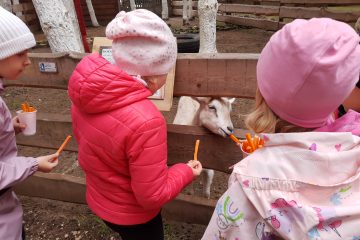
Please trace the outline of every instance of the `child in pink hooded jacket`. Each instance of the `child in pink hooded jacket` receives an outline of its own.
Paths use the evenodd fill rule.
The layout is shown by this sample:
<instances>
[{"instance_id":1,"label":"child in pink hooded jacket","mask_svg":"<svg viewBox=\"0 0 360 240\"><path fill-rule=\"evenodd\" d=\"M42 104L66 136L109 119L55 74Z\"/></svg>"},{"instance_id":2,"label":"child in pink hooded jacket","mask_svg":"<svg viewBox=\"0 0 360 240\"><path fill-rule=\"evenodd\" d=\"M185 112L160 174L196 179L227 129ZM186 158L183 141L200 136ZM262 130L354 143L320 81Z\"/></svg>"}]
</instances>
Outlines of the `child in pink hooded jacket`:
<instances>
[{"instance_id":1,"label":"child in pink hooded jacket","mask_svg":"<svg viewBox=\"0 0 360 240\"><path fill-rule=\"evenodd\" d=\"M5 240L18 240L25 239L25 234L22 229L23 213L21 205L12 188L26 179L37 171L50 172L58 163L58 154L54 154L35 158L17 156L17 148L15 134L22 131L27 126L20 124L17 117L12 119L10 112L2 98L0 96L0 239ZM36 43L33 35L25 24L16 16L1 7L0 8L0 95L4 90L3 83L3 79L11 80L15 80L24 69L31 63L27 54L27 50L33 47Z\"/></svg>"},{"instance_id":2,"label":"child in pink hooded jacket","mask_svg":"<svg viewBox=\"0 0 360 240\"><path fill-rule=\"evenodd\" d=\"M200 174L202 168L199 161L190 161L186 164L180 163L168 168L167 163L167 132L165 119L148 97L155 93L165 82L167 74L175 65L177 53L176 39L167 24L156 15L148 10L140 9L128 13L120 12L109 24L106 29L106 36L113 40L112 47L113 56L116 64L112 64L96 53L86 57L78 64L69 81L69 93L72 103L72 117L74 134L79 146L78 158L80 165L86 174L86 197L88 205L95 214L105 221L108 226L120 234L123 240L133 240L150 239L159 240L163 239L163 228L160 211L162 206L176 197L181 190Z\"/></svg>"},{"instance_id":3,"label":"child in pink hooded jacket","mask_svg":"<svg viewBox=\"0 0 360 240\"><path fill-rule=\"evenodd\" d=\"M230 177L228 189L219 200L213 215L202 239L253 240L289 239L296 240L334 240L339 239L360 240L360 141L360 114L354 111L350 111L342 117L334 121L332 113L352 92L359 78L360 70L360 55L359 36L348 24L325 18L315 18L310 20L297 19L286 25L273 35L262 51L257 64L257 73L258 87L255 110L246 118L247 126L256 133L262 133L266 146L255 151L236 165Z\"/></svg>"}]
</instances>

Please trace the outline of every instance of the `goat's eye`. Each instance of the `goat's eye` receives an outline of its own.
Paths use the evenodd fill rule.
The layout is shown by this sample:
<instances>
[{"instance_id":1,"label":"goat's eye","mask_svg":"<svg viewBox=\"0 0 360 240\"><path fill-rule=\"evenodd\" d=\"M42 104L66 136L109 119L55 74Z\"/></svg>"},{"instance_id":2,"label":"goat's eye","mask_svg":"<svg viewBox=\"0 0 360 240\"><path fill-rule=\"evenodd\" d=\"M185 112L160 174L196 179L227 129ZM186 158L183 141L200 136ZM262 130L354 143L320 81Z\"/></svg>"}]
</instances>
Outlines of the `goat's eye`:
<instances>
[{"instance_id":1,"label":"goat's eye","mask_svg":"<svg viewBox=\"0 0 360 240\"><path fill-rule=\"evenodd\" d=\"M209 105L209 109L216 111L216 107L212 105Z\"/></svg>"}]
</instances>

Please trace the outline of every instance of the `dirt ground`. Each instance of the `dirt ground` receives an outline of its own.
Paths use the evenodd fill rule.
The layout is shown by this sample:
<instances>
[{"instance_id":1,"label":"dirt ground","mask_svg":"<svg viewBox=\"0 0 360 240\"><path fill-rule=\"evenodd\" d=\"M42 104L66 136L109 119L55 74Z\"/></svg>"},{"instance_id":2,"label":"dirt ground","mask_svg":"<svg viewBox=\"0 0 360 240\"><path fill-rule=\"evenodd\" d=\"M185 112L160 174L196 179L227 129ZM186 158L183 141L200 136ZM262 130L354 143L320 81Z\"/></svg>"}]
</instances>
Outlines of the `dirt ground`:
<instances>
[{"instance_id":1,"label":"dirt ground","mask_svg":"<svg viewBox=\"0 0 360 240\"><path fill-rule=\"evenodd\" d=\"M82 239L89 240L102 240L119 239L119 237L106 227L99 218L92 214L87 205L76 204L44 199L19 196L24 208L24 223L27 234L27 239L34 240L46 239L47 240L78 240ZM67 92L62 90L18 88L14 88L8 87L2 96L11 110L17 109L24 100L25 96L28 96L28 101L35 105L40 112L59 113L70 114L70 103L67 96ZM217 34L217 51L223 53L259 53L273 33L257 29L251 29L220 25ZM164 219L165 234L167 240L196 240L201 238L206 226L168 221ZM56 172L78 176L85 176L77 164L76 154L65 151L61 158L61 160ZM252 100L237 99L234 105L232 115L233 123L236 128L243 128L243 115L247 113L253 104ZM214 183L211 190L212 198L217 199L223 192L226 188L228 175L221 173L216 173ZM36 156L53 152L46 149L42 149L19 146L19 154L27 156ZM189 27L182 27L180 18L176 19L170 19L169 24L175 32L184 32L190 29L196 29L197 21L193 21ZM99 28L88 28L89 42L93 36L104 36L104 27ZM168 122L172 122L177 106L177 99L175 99L172 111L163 113ZM50 51L45 43L45 47L37 48L32 51L37 52L46 52ZM45 38L42 34L36 34L36 37L39 42L43 42ZM196 192L200 193L200 184L198 180L195 185L197 188ZM183 192L188 193L190 189L185 189Z\"/></svg>"}]
</instances>

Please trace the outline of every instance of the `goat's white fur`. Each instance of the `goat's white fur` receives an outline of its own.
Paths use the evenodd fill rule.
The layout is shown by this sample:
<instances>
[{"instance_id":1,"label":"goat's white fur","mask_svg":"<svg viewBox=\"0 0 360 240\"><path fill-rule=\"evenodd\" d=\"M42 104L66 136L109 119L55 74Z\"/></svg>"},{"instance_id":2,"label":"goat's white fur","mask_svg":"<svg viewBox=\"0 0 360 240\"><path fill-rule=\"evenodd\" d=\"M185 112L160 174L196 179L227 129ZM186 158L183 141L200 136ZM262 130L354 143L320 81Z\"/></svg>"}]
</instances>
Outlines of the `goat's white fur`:
<instances>
[{"instance_id":1,"label":"goat's white fur","mask_svg":"<svg viewBox=\"0 0 360 240\"><path fill-rule=\"evenodd\" d=\"M222 97L223 98L197 97L184 97L186 96L180 98L176 115L173 123L181 125L196 125L203 126L207 128L214 133L225 137L232 132L233 128L233 124L230 117L230 113L232 109L232 104L235 99ZM204 183L204 194L208 199L210 196L210 187L212 183L214 175L214 170L208 169L204 169L203 173Z\"/></svg>"}]
</instances>

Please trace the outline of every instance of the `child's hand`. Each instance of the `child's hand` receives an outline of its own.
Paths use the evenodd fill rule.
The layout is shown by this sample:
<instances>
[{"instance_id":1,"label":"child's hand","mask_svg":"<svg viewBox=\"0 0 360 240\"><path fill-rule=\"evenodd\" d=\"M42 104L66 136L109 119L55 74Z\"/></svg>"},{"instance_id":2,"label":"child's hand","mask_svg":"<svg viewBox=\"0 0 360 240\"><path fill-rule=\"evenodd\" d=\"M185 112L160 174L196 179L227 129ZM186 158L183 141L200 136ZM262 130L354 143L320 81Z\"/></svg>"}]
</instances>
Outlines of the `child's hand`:
<instances>
[{"instance_id":1,"label":"child's hand","mask_svg":"<svg viewBox=\"0 0 360 240\"><path fill-rule=\"evenodd\" d=\"M196 160L190 160L187 164L192 170L194 176L196 177L200 175L202 170L202 166L200 162Z\"/></svg>"},{"instance_id":2,"label":"child's hand","mask_svg":"<svg viewBox=\"0 0 360 240\"><path fill-rule=\"evenodd\" d=\"M44 172L47 173L52 171L58 164L58 158L59 154L57 153L49 155L43 156L41 156L36 158L38 162L38 171Z\"/></svg>"},{"instance_id":3,"label":"child's hand","mask_svg":"<svg viewBox=\"0 0 360 240\"><path fill-rule=\"evenodd\" d=\"M17 116L13 118L12 121L15 132L17 134L23 131L26 127L26 125L22 123L19 122L19 118Z\"/></svg>"}]
</instances>

